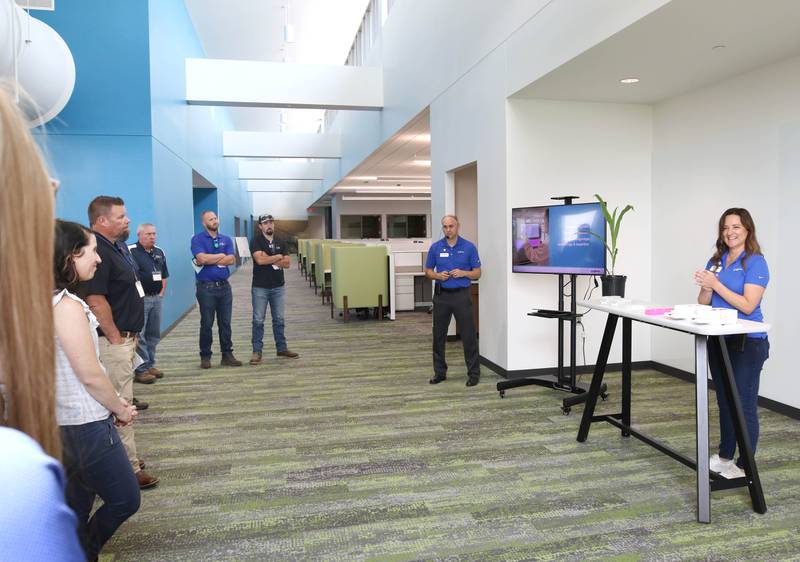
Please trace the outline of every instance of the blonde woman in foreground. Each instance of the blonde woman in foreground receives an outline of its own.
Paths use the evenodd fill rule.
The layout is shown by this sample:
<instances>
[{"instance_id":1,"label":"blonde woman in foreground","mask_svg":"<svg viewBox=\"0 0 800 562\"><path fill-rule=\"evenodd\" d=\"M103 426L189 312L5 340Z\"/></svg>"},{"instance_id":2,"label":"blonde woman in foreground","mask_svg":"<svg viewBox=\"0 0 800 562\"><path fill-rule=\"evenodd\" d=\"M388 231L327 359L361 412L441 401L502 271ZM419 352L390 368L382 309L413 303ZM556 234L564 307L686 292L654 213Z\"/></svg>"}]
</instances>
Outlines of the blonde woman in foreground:
<instances>
[{"instance_id":1,"label":"blonde woman in foreground","mask_svg":"<svg viewBox=\"0 0 800 562\"><path fill-rule=\"evenodd\" d=\"M38 149L6 85L0 84L0 254L9 260L0 270L0 286L3 292L3 305L0 309L0 469L0 556L8 560L76 561L85 559L76 532L76 517L64 501L64 476L60 465L61 445L55 418L54 341L52 305L53 190Z\"/></svg>"}]
</instances>

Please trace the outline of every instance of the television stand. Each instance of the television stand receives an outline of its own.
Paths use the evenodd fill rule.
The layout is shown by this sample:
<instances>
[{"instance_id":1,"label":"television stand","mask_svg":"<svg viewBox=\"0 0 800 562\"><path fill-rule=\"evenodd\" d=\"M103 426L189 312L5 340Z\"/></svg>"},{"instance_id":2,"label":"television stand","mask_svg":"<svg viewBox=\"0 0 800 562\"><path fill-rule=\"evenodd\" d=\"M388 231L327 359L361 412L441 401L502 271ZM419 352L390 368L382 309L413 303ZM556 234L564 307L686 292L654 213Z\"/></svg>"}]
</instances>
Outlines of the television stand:
<instances>
[{"instance_id":1,"label":"television stand","mask_svg":"<svg viewBox=\"0 0 800 562\"><path fill-rule=\"evenodd\" d=\"M561 410L564 415L569 415L573 406L586 402L588 395L588 386L577 382L576 367L576 332L577 324L582 315L577 313L576 294L576 274L569 274L569 281L571 288L570 309L566 311L564 300L565 274L558 274L559 293L557 310L539 309L528 313L529 316L558 319L558 363L556 373L502 381L497 383L496 387L501 398L505 397L506 390L533 385L541 386L568 393L573 395L563 398ZM564 367L564 325L566 321L570 325L570 357L569 370ZM576 196L551 197L555 200L563 200L565 205L571 205ZM608 397L607 386L603 384L599 392L601 399L605 401Z\"/></svg>"},{"instance_id":2,"label":"television stand","mask_svg":"<svg viewBox=\"0 0 800 562\"><path fill-rule=\"evenodd\" d=\"M565 310L563 291L565 275L559 274L559 310L540 309L530 312L527 316L558 319L558 366L555 374L547 374L502 381L498 382L496 387L501 398L505 397L506 390L533 385L541 386L575 395L563 398L561 410L564 415L569 415L573 406L586 402L588 386L577 382L576 367L576 334L577 322L584 315L576 313L576 275L570 275L571 295L570 310ZM564 364L564 325L567 321L570 326L570 361L568 370ZM603 385L600 392L601 399L608 399L607 386Z\"/></svg>"}]
</instances>

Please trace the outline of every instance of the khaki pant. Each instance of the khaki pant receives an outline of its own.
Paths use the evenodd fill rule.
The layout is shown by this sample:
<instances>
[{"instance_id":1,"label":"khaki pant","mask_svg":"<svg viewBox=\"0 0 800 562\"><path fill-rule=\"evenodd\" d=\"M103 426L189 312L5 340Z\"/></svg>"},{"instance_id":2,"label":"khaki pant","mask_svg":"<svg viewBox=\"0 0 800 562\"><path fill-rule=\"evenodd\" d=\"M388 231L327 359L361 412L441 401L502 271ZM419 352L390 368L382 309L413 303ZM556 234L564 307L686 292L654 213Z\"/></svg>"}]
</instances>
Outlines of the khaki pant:
<instances>
[{"instance_id":1,"label":"khaki pant","mask_svg":"<svg viewBox=\"0 0 800 562\"><path fill-rule=\"evenodd\" d=\"M130 403L133 397L133 358L136 348L136 339L132 337L125 338L123 343L115 345L111 344L104 336L99 338L100 359L114 388L120 396ZM130 463L135 474L140 471L134 436L134 430L132 424L125 427L118 427L117 430L125 449Z\"/></svg>"}]
</instances>

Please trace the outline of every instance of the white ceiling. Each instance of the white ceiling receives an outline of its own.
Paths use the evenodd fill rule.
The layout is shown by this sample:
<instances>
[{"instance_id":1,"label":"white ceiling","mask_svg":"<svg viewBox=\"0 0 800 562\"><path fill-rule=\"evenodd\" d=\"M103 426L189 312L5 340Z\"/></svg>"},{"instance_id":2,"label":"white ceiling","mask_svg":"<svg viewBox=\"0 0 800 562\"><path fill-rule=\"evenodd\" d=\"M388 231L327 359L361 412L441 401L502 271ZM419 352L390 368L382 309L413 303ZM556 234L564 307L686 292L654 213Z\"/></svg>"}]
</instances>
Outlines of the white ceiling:
<instances>
[{"instance_id":1,"label":"white ceiling","mask_svg":"<svg viewBox=\"0 0 800 562\"><path fill-rule=\"evenodd\" d=\"M511 97L651 104L708 85L766 64L800 54L800 0L674 0L519 91ZM623 85L618 80L634 76L640 79L638 84Z\"/></svg>"},{"instance_id":2,"label":"white ceiling","mask_svg":"<svg viewBox=\"0 0 800 562\"><path fill-rule=\"evenodd\" d=\"M429 194L431 185L430 162L430 135L429 112L427 107L399 131L379 147L358 166L339 181L323 200L329 200L331 195L337 193L352 193L356 191L366 191L370 194Z\"/></svg>"},{"instance_id":3,"label":"white ceiling","mask_svg":"<svg viewBox=\"0 0 800 562\"><path fill-rule=\"evenodd\" d=\"M364 14L369 0L184 0L200 42L207 58L343 65ZM235 130L260 131L281 131L281 112L285 115L283 130L291 132L316 132L323 112L319 110L286 110L263 108L228 108ZM286 21L294 27L294 43L284 43L284 25Z\"/></svg>"}]
</instances>

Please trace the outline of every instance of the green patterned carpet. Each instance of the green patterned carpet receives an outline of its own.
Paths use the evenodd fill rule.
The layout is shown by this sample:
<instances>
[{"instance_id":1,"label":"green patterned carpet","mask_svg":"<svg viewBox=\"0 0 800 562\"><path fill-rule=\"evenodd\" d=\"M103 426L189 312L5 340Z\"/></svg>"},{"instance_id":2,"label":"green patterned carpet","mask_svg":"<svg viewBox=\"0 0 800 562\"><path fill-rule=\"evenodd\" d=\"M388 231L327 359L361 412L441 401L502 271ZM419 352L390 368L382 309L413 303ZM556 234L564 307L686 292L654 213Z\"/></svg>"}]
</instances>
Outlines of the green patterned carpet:
<instances>
[{"instance_id":1,"label":"green patterned carpet","mask_svg":"<svg viewBox=\"0 0 800 562\"><path fill-rule=\"evenodd\" d=\"M256 560L800 560L800 422L763 410L758 458L769 511L764 516L753 513L744 489L713 493L711 525L695 523L694 472L636 440L623 438L608 424L594 424L587 444L575 441L582 406L566 417L559 412L560 395L538 386L509 391L501 400L493 387L499 378L485 368L477 388L465 388L465 371L459 343L448 344L451 371L447 382L431 387L431 317L423 313L401 313L396 321L330 319L330 311L293 269L288 272L287 335L290 347L302 355L296 360L275 357L268 323L264 364L258 367L220 368L200 371L197 350L199 315L195 309L159 346L159 361L167 376L155 385L136 385L137 396L152 405L137 421L137 447L162 484L143 493L142 508L105 547L103 561ZM663 374L643 370L634 374L633 418L642 429L692 457L694 449L693 386ZM250 354L250 272L246 268L234 276L234 353L246 363ZM611 397L599 410L619 410L619 374L607 375Z\"/></svg>"}]
</instances>

